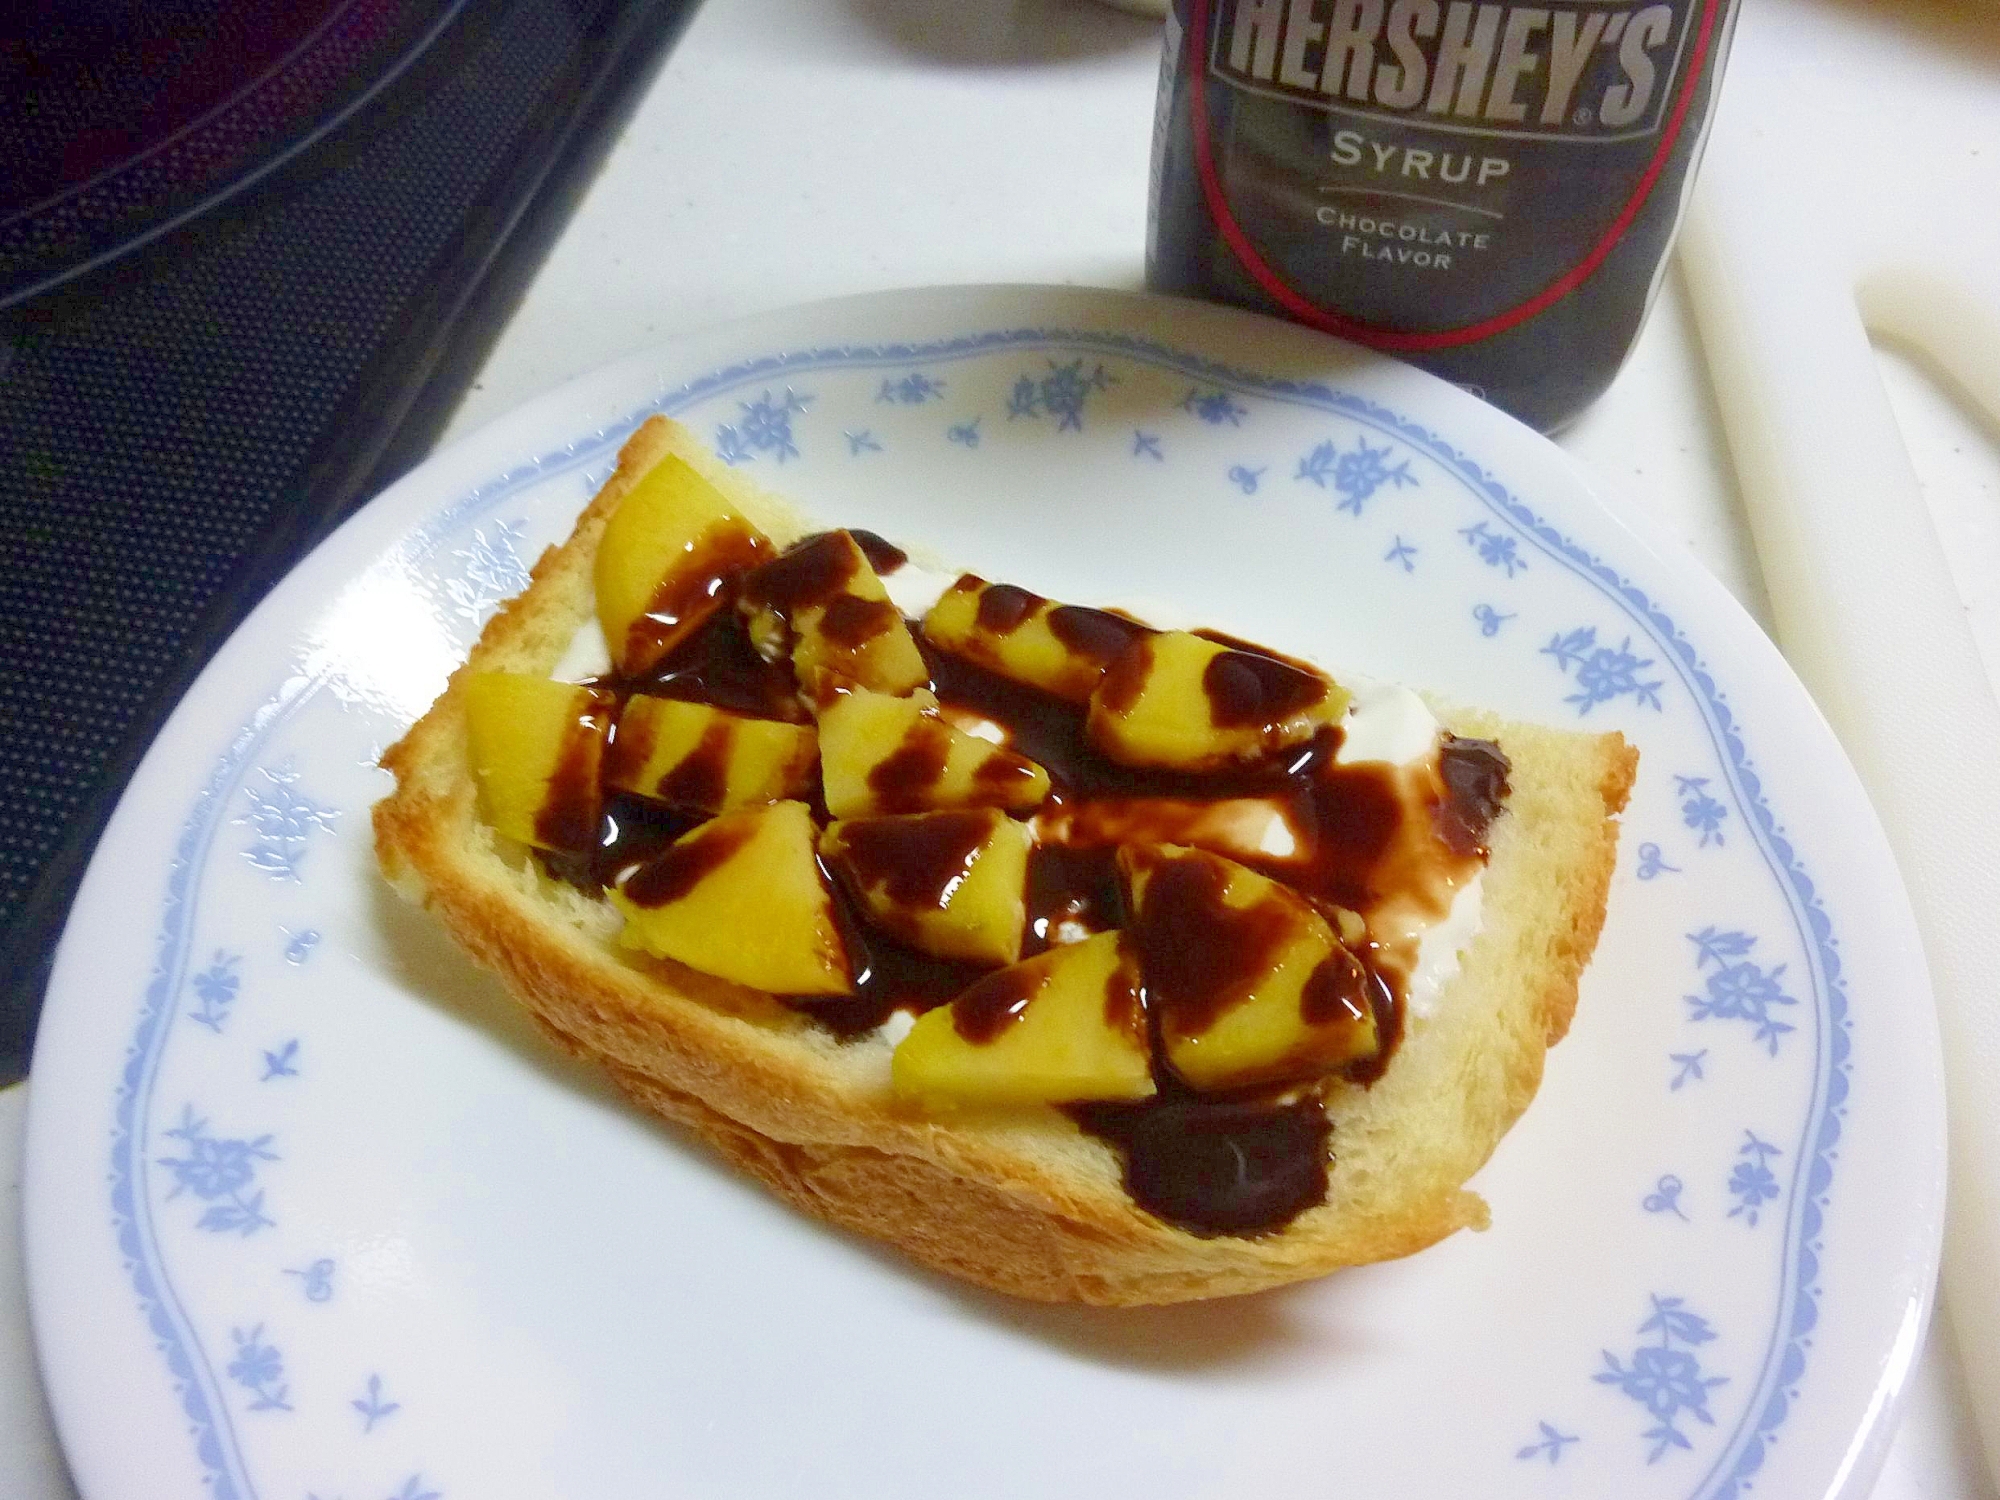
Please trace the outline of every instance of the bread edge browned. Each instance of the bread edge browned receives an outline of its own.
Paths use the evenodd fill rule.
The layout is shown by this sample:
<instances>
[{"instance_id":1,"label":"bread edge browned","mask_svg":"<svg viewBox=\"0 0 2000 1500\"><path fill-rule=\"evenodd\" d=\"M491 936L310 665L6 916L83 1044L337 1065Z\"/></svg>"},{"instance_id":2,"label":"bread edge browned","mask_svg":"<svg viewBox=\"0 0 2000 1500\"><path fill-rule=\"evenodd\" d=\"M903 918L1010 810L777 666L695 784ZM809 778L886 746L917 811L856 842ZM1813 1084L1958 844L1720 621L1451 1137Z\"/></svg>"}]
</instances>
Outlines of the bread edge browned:
<instances>
[{"instance_id":1,"label":"bread edge browned","mask_svg":"<svg viewBox=\"0 0 2000 1500\"><path fill-rule=\"evenodd\" d=\"M496 973L558 1043L598 1063L635 1102L694 1133L733 1165L800 1210L893 1245L924 1265L1023 1298L1116 1305L1170 1302L1247 1292L1415 1251L1488 1218L1485 1204L1465 1186L1539 1088L1546 1050L1568 1030L1582 975L1602 925L1616 854L1617 822L1636 772L1637 753L1619 736L1558 732L1445 709L1440 715L1454 731L1499 738L1514 762L1509 809L1496 823L1484 889L1486 917L1429 1021L1414 1022L1389 1070L1372 1089L1341 1089L1332 1100L1334 1159L1329 1199L1278 1234L1204 1238L1164 1224L1136 1207L1121 1187L1117 1156L1052 1110L942 1119L921 1116L888 1095L885 1044L843 1045L758 993L617 948L607 909L547 880L482 822L465 750L460 685L467 671L549 671L592 610L591 563L607 516L638 478L670 451L693 463L780 543L808 530L800 514L717 461L685 428L653 417L625 442L615 474L582 513L569 539L540 558L527 589L497 611L437 702L381 760L398 784L373 810L378 864L393 887L430 912L473 961Z\"/></svg>"}]
</instances>

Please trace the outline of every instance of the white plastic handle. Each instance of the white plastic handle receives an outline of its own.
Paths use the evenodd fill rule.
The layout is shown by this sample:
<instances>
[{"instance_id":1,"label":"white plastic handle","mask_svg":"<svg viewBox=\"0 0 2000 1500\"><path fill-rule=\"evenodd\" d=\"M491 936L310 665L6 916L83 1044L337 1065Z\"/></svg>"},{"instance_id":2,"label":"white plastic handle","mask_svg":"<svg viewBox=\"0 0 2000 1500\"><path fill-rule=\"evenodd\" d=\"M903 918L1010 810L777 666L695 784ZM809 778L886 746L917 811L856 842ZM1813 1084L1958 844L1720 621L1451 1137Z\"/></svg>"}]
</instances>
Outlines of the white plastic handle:
<instances>
[{"instance_id":1,"label":"white plastic handle","mask_svg":"<svg viewBox=\"0 0 2000 1500\"><path fill-rule=\"evenodd\" d=\"M1882 818L1915 907L1936 996L1945 1067L1951 1160L1941 1288L1990 1468L2000 1484L2000 1019L2000 712L1883 386L1852 276L1770 230L1784 215L1781 185L1732 181L1726 195L1698 190L1681 239L1681 257L1783 650L1840 735ZM2000 328L1991 317L1982 350L1971 302L1937 283L1885 275L1865 280L1869 313L1900 340L1918 343L2000 421Z\"/></svg>"}]
</instances>

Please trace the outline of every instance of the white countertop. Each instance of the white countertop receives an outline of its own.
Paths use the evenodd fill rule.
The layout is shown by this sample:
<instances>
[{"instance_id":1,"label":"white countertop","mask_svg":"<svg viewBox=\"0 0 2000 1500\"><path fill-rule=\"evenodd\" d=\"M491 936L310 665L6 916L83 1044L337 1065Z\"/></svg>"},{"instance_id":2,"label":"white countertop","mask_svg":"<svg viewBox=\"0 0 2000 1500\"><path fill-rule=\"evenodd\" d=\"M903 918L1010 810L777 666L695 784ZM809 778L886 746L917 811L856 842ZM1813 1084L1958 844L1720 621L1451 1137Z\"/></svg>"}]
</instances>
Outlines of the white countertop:
<instances>
[{"instance_id":1,"label":"white countertop","mask_svg":"<svg viewBox=\"0 0 2000 1500\"><path fill-rule=\"evenodd\" d=\"M558 382L688 329L785 304L846 293L937 283L1024 281L1140 286L1157 26L1080 0L708 0L518 308L448 430L447 441L483 425ZM1619 382L1560 442L1595 472L1613 510L1644 511L1667 524L1767 628L1770 618L1683 287L1674 275ZM1874 218L1921 210L1929 139L1898 142L1894 88L1918 89L1930 50L1983 77L1995 110L1977 121L1991 145L1976 171L2000 202L2000 34L1979 21L1955 23L1943 1L1907 9L1852 0L1760 0L1742 26L1711 151L1800 150L1761 117L1795 81L1799 27L1844 44L1848 32L1890 35L1909 67L1870 78L1873 130L1882 159L1918 162L1908 170L1865 179ZM2000 449L1909 361L1885 354L1882 374L1947 543L1990 671L2000 646ZM71 1495L33 1375L19 1262L19 1153L25 1089L0 1093L0 1494L30 1500ZM1989 1494L1946 1334L1936 1328L1911 1382L1902 1429L1876 1493L1879 1500L1971 1500ZM1857 213L1854 200L1827 200L1828 234ZM2000 306L2000 271L1987 270L1984 294Z\"/></svg>"}]
</instances>

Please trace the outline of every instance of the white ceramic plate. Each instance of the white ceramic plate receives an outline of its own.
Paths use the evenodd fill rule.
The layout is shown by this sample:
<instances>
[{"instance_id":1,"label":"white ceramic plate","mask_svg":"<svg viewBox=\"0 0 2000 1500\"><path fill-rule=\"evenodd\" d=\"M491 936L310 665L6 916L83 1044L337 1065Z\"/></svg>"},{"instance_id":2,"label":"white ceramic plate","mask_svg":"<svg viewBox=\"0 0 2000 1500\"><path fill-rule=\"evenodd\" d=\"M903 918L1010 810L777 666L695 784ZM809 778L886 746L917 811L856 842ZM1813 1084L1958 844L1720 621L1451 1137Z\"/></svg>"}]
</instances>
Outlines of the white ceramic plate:
<instances>
[{"instance_id":1,"label":"white ceramic plate","mask_svg":"<svg viewBox=\"0 0 2000 1500\"><path fill-rule=\"evenodd\" d=\"M154 746L102 843L61 949L35 1064L27 1208L33 1310L59 1428L90 1500L576 1496L1523 1496L1860 1496L1877 1466L1935 1273L1943 1166L1937 1044L1912 922L1878 827L1834 741L1777 655L1722 590L1675 550L1643 544L1609 517L1559 450L1451 388L1311 334L1221 310L1097 293L998 289L892 294L776 314L688 340L568 386L430 461L341 530L266 601L200 680ZM1603 944L1539 1099L1478 1180L1495 1225L1397 1263L1228 1304L1133 1312L1040 1309L961 1288L779 1208L562 1059L373 874L367 828L378 754L428 702L485 617L607 473L622 434L659 409L811 508L1062 598L1170 600L1250 637L1542 721L1624 730L1643 750Z\"/></svg>"}]
</instances>

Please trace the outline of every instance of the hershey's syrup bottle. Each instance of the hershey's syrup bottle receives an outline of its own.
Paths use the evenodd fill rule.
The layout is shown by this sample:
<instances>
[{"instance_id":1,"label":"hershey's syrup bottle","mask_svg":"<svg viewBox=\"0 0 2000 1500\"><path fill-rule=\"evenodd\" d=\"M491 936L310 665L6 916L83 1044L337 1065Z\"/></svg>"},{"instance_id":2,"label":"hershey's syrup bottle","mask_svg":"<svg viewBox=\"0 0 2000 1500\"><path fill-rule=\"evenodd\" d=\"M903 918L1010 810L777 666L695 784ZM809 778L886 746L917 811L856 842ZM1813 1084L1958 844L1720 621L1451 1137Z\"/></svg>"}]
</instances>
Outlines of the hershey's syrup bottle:
<instances>
[{"instance_id":1,"label":"hershey's syrup bottle","mask_svg":"<svg viewBox=\"0 0 2000 1500\"><path fill-rule=\"evenodd\" d=\"M1607 387L1631 348L1656 290L1712 112L1737 0L1583 0L1535 5L1454 0L1174 0L1160 85L1152 169L1147 281L1155 290L1222 300L1291 318L1418 363L1547 432L1564 426Z\"/></svg>"}]
</instances>

